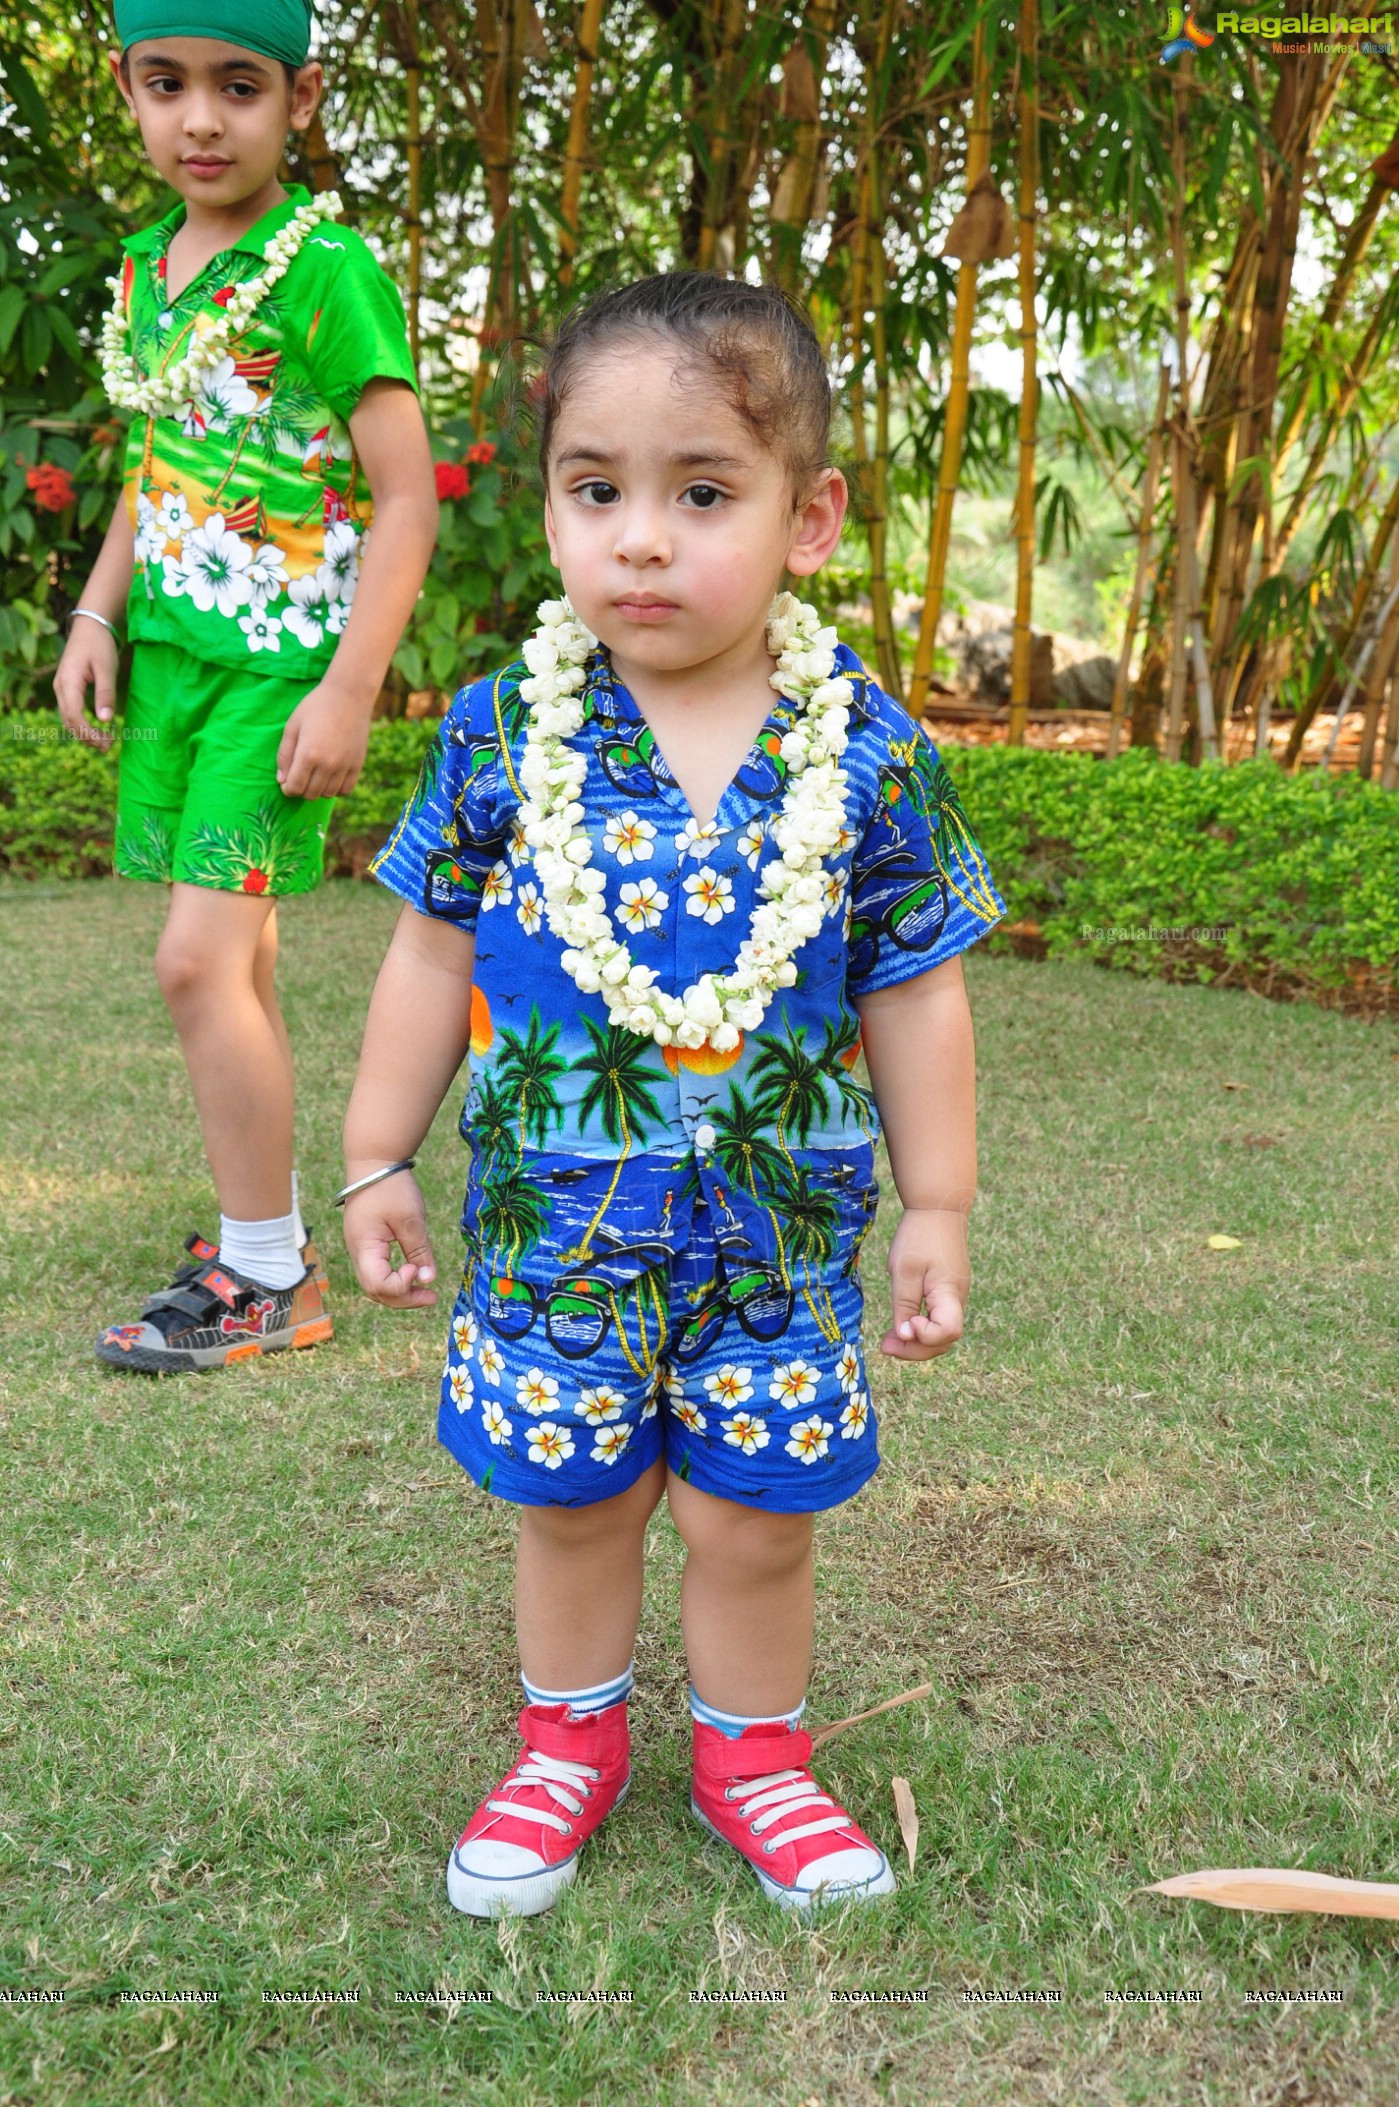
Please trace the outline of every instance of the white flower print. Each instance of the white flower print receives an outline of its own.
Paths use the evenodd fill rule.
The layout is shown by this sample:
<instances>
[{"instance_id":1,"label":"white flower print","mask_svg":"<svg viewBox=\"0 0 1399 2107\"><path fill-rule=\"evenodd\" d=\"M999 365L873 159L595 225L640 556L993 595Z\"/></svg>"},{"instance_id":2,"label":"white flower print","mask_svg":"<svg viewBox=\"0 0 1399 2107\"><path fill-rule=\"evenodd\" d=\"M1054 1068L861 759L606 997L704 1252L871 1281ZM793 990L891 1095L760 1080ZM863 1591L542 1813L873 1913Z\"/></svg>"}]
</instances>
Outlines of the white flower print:
<instances>
[{"instance_id":1,"label":"white flower print","mask_svg":"<svg viewBox=\"0 0 1399 2107\"><path fill-rule=\"evenodd\" d=\"M155 505L148 495L139 492L137 499L137 525L134 554L137 564L150 564L160 559L164 552L166 537L159 524Z\"/></svg>"},{"instance_id":2,"label":"white flower print","mask_svg":"<svg viewBox=\"0 0 1399 2107\"><path fill-rule=\"evenodd\" d=\"M521 886L516 902L516 916L527 935L534 935L539 932L543 917L543 903L537 886L531 882Z\"/></svg>"},{"instance_id":3,"label":"white flower print","mask_svg":"<svg viewBox=\"0 0 1399 2107\"><path fill-rule=\"evenodd\" d=\"M625 1405L624 1395L611 1386L600 1384L594 1387L582 1389L574 1408L575 1413L591 1425L596 1426L618 1419Z\"/></svg>"},{"instance_id":4,"label":"white flower print","mask_svg":"<svg viewBox=\"0 0 1399 2107\"><path fill-rule=\"evenodd\" d=\"M618 918L630 932L637 933L649 931L659 926L664 911L669 905L669 896L650 877L637 882L624 884L620 889Z\"/></svg>"},{"instance_id":5,"label":"white flower print","mask_svg":"<svg viewBox=\"0 0 1399 2107\"><path fill-rule=\"evenodd\" d=\"M504 1414L498 1400L489 1400L482 1403L481 1413L484 1430L493 1445L501 1445L508 1440L513 1430L512 1423Z\"/></svg>"},{"instance_id":6,"label":"white flower print","mask_svg":"<svg viewBox=\"0 0 1399 2107\"><path fill-rule=\"evenodd\" d=\"M764 1420L748 1412L740 1412L723 1421L725 1443L739 1448L746 1455L752 1455L769 1444L770 1438Z\"/></svg>"},{"instance_id":7,"label":"white flower print","mask_svg":"<svg viewBox=\"0 0 1399 2107\"><path fill-rule=\"evenodd\" d=\"M450 1366L448 1372L448 1387L451 1398L459 1413L465 1413L471 1406L474 1396L469 1370L464 1362Z\"/></svg>"},{"instance_id":8,"label":"white flower print","mask_svg":"<svg viewBox=\"0 0 1399 2107\"><path fill-rule=\"evenodd\" d=\"M859 1387L861 1374L859 1351L855 1344L843 1341L836 1365L835 1373L841 1388L853 1395Z\"/></svg>"},{"instance_id":9,"label":"white flower print","mask_svg":"<svg viewBox=\"0 0 1399 2107\"><path fill-rule=\"evenodd\" d=\"M535 1414L548 1410L556 1405L560 1386L555 1378L546 1376L540 1368L536 1367L516 1379L516 1402L520 1410Z\"/></svg>"},{"instance_id":10,"label":"white flower print","mask_svg":"<svg viewBox=\"0 0 1399 2107\"><path fill-rule=\"evenodd\" d=\"M700 872L685 879L683 889L689 896L686 902L687 913L703 919L705 923L712 926L720 923L725 915L734 912L736 904L731 880L716 873L712 867L706 865Z\"/></svg>"},{"instance_id":11,"label":"white flower print","mask_svg":"<svg viewBox=\"0 0 1399 2107\"><path fill-rule=\"evenodd\" d=\"M652 846L657 830L651 823L629 810L619 815L610 816L604 825L603 848L623 865L651 859L653 852Z\"/></svg>"},{"instance_id":12,"label":"white flower print","mask_svg":"<svg viewBox=\"0 0 1399 2107\"><path fill-rule=\"evenodd\" d=\"M674 1402L672 1406L673 1417L692 1432L704 1432L707 1427L707 1419L696 1403L681 1399Z\"/></svg>"},{"instance_id":13,"label":"white flower print","mask_svg":"<svg viewBox=\"0 0 1399 2107\"><path fill-rule=\"evenodd\" d=\"M181 491L162 491L159 508L155 512L155 521L165 539L178 542L183 540L185 534L193 529L195 523L188 501Z\"/></svg>"},{"instance_id":14,"label":"white flower print","mask_svg":"<svg viewBox=\"0 0 1399 2107\"><path fill-rule=\"evenodd\" d=\"M315 574L308 574L293 581L289 589L290 604L285 611L285 624L308 650L316 648L322 641L328 608L323 589Z\"/></svg>"},{"instance_id":15,"label":"white flower print","mask_svg":"<svg viewBox=\"0 0 1399 2107\"><path fill-rule=\"evenodd\" d=\"M682 861L689 857L698 861L703 859L709 849L719 842L721 835L716 819L702 824L691 818L686 823L681 832L675 836L675 847Z\"/></svg>"},{"instance_id":16,"label":"white flower print","mask_svg":"<svg viewBox=\"0 0 1399 2107\"><path fill-rule=\"evenodd\" d=\"M838 871L826 872L823 888L823 902L827 916L834 914L842 905L845 898L846 886L844 874Z\"/></svg>"},{"instance_id":17,"label":"white flower print","mask_svg":"<svg viewBox=\"0 0 1399 2107\"><path fill-rule=\"evenodd\" d=\"M818 1371L802 1359L795 1358L788 1363L775 1367L769 1389L769 1397L791 1407L810 1404L815 1399L818 1377Z\"/></svg>"},{"instance_id":18,"label":"white flower print","mask_svg":"<svg viewBox=\"0 0 1399 2107\"><path fill-rule=\"evenodd\" d=\"M627 1426L606 1426L599 1430L591 1452L592 1460L610 1465L614 1463L626 1448L631 1437L631 1429Z\"/></svg>"},{"instance_id":19,"label":"white flower print","mask_svg":"<svg viewBox=\"0 0 1399 2107\"><path fill-rule=\"evenodd\" d=\"M495 864L487 874L483 882L480 908L487 910L510 902L513 896L513 876L507 863L502 859Z\"/></svg>"},{"instance_id":20,"label":"white flower print","mask_svg":"<svg viewBox=\"0 0 1399 2107\"><path fill-rule=\"evenodd\" d=\"M327 633L338 636L344 632L348 622L350 611L348 601L330 601L327 607L326 618Z\"/></svg>"},{"instance_id":21,"label":"white flower print","mask_svg":"<svg viewBox=\"0 0 1399 2107\"><path fill-rule=\"evenodd\" d=\"M461 1313L453 1318L452 1335L458 1353L464 1357L469 1357L471 1349L476 1342L479 1335L477 1323L469 1314Z\"/></svg>"},{"instance_id":22,"label":"white flower print","mask_svg":"<svg viewBox=\"0 0 1399 2107\"><path fill-rule=\"evenodd\" d=\"M858 838L854 830L847 824L843 824L838 831L834 845L835 853L842 854L854 848Z\"/></svg>"},{"instance_id":23,"label":"white flower print","mask_svg":"<svg viewBox=\"0 0 1399 2107\"><path fill-rule=\"evenodd\" d=\"M207 424L229 425L234 418L246 416L257 408L258 394L247 381L236 372L234 360L229 356L219 361L204 378L198 406Z\"/></svg>"},{"instance_id":24,"label":"white flower print","mask_svg":"<svg viewBox=\"0 0 1399 2107\"><path fill-rule=\"evenodd\" d=\"M202 614L216 609L221 615L232 616L253 597L247 575L252 552L239 536L226 528L223 514L216 513L186 535L180 557L163 561L165 589L173 598L188 595Z\"/></svg>"},{"instance_id":25,"label":"white flower print","mask_svg":"<svg viewBox=\"0 0 1399 2107\"><path fill-rule=\"evenodd\" d=\"M552 1470L558 1469L566 1459L575 1453L575 1444L568 1429L550 1420L526 1429L529 1442L529 1460Z\"/></svg>"},{"instance_id":26,"label":"white flower print","mask_svg":"<svg viewBox=\"0 0 1399 2107\"><path fill-rule=\"evenodd\" d=\"M528 856L528 846L522 822L517 818L512 824L510 833L506 846L508 858L513 865L517 865Z\"/></svg>"},{"instance_id":27,"label":"white flower print","mask_svg":"<svg viewBox=\"0 0 1399 2107\"><path fill-rule=\"evenodd\" d=\"M286 555L276 544L268 542L259 545L254 549L247 573L251 588L254 608L262 607L285 591L290 583L285 569Z\"/></svg>"},{"instance_id":28,"label":"white flower print","mask_svg":"<svg viewBox=\"0 0 1399 2107\"><path fill-rule=\"evenodd\" d=\"M724 1364L715 1374L704 1376L704 1387L714 1407L742 1405L753 1395L751 1367Z\"/></svg>"},{"instance_id":29,"label":"white flower print","mask_svg":"<svg viewBox=\"0 0 1399 2107\"><path fill-rule=\"evenodd\" d=\"M495 1345L488 1342L481 1346L476 1358L478 1370L485 1381L498 1387L504 1367L503 1356Z\"/></svg>"},{"instance_id":30,"label":"white flower print","mask_svg":"<svg viewBox=\"0 0 1399 2107\"><path fill-rule=\"evenodd\" d=\"M750 869L756 870L766 835L766 827L763 818L753 818L739 835L737 846L738 853L747 861Z\"/></svg>"},{"instance_id":31,"label":"white flower print","mask_svg":"<svg viewBox=\"0 0 1399 2107\"><path fill-rule=\"evenodd\" d=\"M648 1394L640 1414L640 1424L657 1416L657 1398L660 1385L658 1379Z\"/></svg>"},{"instance_id":32,"label":"white flower print","mask_svg":"<svg viewBox=\"0 0 1399 2107\"><path fill-rule=\"evenodd\" d=\"M238 625L247 637L250 651L255 652L265 649L276 652L280 650L281 633L284 626L282 621L265 613L262 609L255 608L252 613L239 619Z\"/></svg>"},{"instance_id":33,"label":"white flower print","mask_svg":"<svg viewBox=\"0 0 1399 2107\"><path fill-rule=\"evenodd\" d=\"M349 602L353 600L359 574L359 539L354 529L347 521L333 523L326 531L324 559L316 574L323 587L327 600Z\"/></svg>"},{"instance_id":34,"label":"white flower print","mask_svg":"<svg viewBox=\"0 0 1399 2107\"><path fill-rule=\"evenodd\" d=\"M828 1453L833 1425L817 1413L794 1426L785 1445L787 1453L809 1465Z\"/></svg>"},{"instance_id":35,"label":"white flower print","mask_svg":"<svg viewBox=\"0 0 1399 2107\"><path fill-rule=\"evenodd\" d=\"M841 1413L841 1438L847 1440L861 1437L866 1431L869 1415L869 1403L867 1395L863 1390L853 1394Z\"/></svg>"}]
</instances>

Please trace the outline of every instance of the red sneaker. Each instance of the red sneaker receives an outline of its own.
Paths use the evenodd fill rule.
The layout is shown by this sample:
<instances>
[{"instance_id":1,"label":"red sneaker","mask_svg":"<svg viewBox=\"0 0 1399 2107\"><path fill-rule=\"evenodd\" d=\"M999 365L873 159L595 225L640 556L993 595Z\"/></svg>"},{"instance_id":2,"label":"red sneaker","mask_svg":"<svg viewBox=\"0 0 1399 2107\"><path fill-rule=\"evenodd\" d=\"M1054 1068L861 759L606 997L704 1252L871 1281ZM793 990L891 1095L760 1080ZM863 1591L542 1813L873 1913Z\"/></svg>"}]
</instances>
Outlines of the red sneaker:
<instances>
[{"instance_id":1,"label":"red sneaker","mask_svg":"<svg viewBox=\"0 0 1399 2107\"><path fill-rule=\"evenodd\" d=\"M733 1740L707 1724L695 1720L692 1812L714 1835L734 1846L753 1868L766 1895L783 1907L802 1909L885 1895L895 1890L895 1877L888 1861L842 1807L820 1788L807 1766L813 1745L809 1733L755 1725Z\"/></svg>"},{"instance_id":2,"label":"red sneaker","mask_svg":"<svg viewBox=\"0 0 1399 2107\"><path fill-rule=\"evenodd\" d=\"M526 1747L494 1792L481 1803L455 1848L447 1870L448 1899L455 1909L478 1917L530 1915L546 1910L575 1878L580 1847L626 1794L630 1781L627 1709L625 1700L596 1714L572 1720L567 1705L525 1705L517 1722Z\"/></svg>"}]
</instances>

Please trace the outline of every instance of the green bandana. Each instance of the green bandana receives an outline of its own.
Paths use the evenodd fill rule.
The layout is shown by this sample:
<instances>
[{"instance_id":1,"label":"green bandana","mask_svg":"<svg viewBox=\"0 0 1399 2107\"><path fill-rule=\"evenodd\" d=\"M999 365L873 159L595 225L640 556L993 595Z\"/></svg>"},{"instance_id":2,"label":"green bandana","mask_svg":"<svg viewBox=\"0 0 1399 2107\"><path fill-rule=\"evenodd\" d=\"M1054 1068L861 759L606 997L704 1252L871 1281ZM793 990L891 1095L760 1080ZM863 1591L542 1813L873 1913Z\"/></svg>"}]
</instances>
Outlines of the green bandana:
<instances>
[{"instance_id":1,"label":"green bandana","mask_svg":"<svg viewBox=\"0 0 1399 2107\"><path fill-rule=\"evenodd\" d=\"M139 41L182 36L218 39L300 68L306 61L310 43L311 0L115 0L116 27L123 52Z\"/></svg>"}]
</instances>

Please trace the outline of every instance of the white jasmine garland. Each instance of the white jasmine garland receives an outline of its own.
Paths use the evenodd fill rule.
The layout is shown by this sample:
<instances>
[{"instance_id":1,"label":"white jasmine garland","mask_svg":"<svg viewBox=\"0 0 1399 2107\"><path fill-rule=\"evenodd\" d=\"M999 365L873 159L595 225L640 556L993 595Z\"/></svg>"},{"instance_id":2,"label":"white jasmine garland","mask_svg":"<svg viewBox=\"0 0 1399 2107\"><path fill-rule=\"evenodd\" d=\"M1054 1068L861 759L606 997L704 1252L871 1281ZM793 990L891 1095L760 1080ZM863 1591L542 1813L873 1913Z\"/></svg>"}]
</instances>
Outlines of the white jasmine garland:
<instances>
[{"instance_id":1,"label":"white jasmine garland","mask_svg":"<svg viewBox=\"0 0 1399 2107\"><path fill-rule=\"evenodd\" d=\"M778 660L770 685L801 708L799 717L780 745L789 774L783 801L767 830L780 853L763 871L759 905L729 973L704 975L678 997L658 988L654 970L635 963L604 905L605 876L591 868L592 851L580 800L588 763L566 744L582 728L586 661L598 642L563 599L542 604L539 626L522 648L528 672L518 691L531 710L518 775L527 795L519 815L524 837L533 854L550 929L565 945L561 962L582 993L605 993L610 1023L665 1046L733 1052L743 1033L758 1028L776 990L795 983L794 952L819 930L826 911L823 860L838 847L845 823L846 777L839 764L845 749L852 687L835 669L836 631L820 626L816 610L787 592L776 597L767 622L766 643Z\"/></svg>"},{"instance_id":2,"label":"white jasmine garland","mask_svg":"<svg viewBox=\"0 0 1399 2107\"><path fill-rule=\"evenodd\" d=\"M108 396L115 405L149 417L172 416L203 393L203 384L230 355L230 347L248 326L262 301L287 270L308 235L323 220L339 217L342 207L338 193L325 192L297 208L285 226L266 244L264 270L236 287L217 321L202 334L196 333L184 356L156 373L144 374L129 349L129 331L121 275L108 281L115 299L102 327L102 371Z\"/></svg>"}]
</instances>

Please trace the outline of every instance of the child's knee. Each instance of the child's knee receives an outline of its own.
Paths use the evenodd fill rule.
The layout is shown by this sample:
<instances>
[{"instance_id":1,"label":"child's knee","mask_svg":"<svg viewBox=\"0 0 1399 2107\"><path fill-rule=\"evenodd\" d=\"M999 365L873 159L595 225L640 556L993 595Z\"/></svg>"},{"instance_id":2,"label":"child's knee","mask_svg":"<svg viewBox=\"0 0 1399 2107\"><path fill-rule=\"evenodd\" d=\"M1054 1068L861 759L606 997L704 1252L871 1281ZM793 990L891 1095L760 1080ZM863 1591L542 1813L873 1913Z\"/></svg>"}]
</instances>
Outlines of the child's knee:
<instances>
[{"instance_id":1,"label":"child's knee","mask_svg":"<svg viewBox=\"0 0 1399 2107\"><path fill-rule=\"evenodd\" d=\"M665 1489L665 1465L661 1459L624 1492L612 1498L580 1506L523 1506L520 1511L520 1531L565 1548L580 1550L641 1536Z\"/></svg>"},{"instance_id":2,"label":"child's knee","mask_svg":"<svg viewBox=\"0 0 1399 2107\"><path fill-rule=\"evenodd\" d=\"M691 1555L722 1566L751 1585L791 1576L811 1559L813 1542L813 1517L809 1514L774 1513L732 1502L701 1491L672 1477L668 1489L672 1517Z\"/></svg>"}]
</instances>

